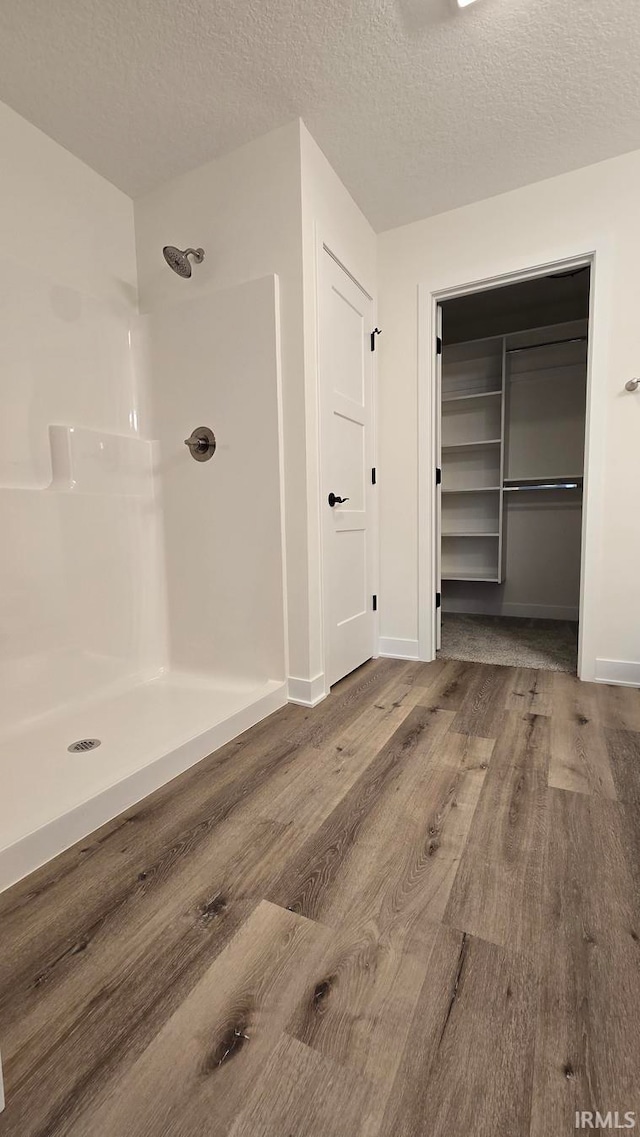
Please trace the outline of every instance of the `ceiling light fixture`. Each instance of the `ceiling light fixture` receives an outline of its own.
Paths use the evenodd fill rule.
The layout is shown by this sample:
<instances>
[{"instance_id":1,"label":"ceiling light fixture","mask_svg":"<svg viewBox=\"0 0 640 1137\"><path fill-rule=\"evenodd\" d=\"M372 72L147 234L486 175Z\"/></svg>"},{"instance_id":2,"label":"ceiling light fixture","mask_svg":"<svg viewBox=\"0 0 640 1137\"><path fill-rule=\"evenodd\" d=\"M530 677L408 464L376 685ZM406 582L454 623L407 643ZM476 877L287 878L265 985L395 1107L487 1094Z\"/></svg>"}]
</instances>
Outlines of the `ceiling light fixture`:
<instances>
[{"instance_id":1,"label":"ceiling light fixture","mask_svg":"<svg viewBox=\"0 0 640 1137\"><path fill-rule=\"evenodd\" d=\"M463 8L469 5L474 2L476 1L474 0L457 0L458 7Z\"/></svg>"}]
</instances>

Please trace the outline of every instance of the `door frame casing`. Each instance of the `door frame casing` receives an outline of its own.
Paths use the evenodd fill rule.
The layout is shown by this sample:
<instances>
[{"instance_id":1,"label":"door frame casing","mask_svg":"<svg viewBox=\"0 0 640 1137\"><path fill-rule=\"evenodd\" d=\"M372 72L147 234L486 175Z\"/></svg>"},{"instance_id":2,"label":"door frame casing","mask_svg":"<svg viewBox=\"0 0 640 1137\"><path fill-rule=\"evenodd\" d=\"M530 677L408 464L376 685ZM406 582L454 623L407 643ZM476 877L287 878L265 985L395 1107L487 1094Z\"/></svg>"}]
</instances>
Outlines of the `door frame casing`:
<instances>
[{"instance_id":1,"label":"door frame casing","mask_svg":"<svg viewBox=\"0 0 640 1137\"><path fill-rule=\"evenodd\" d=\"M322 671L324 683L324 697L330 693L328 670L329 636L329 607L326 594L328 576L327 567L328 550L326 544L322 511L324 504L322 498L324 453L323 446L323 406L322 375L320 359L320 299L322 283L323 258L328 255L346 274L372 305L372 320L375 327L377 312L377 300L351 271L316 224L315 231L315 281L316 303L315 318L316 390L317 451L318 457L317 499L318 503L317 516L321 553L319 570L320 580L320 595L319 599L322 634ZM367 483L368 543L368 575L371 594L379 595L379 517L378 496L373 485ZM377 467L377 380L376 351L371 353L371 429L370 450L373 466ZM379 605L373 616L372 658L377 658L379 635Z\"/></svg>"},{"instance_id":2,"label":"door frame casing","mask_svg":"<svg viewBox=\"0 0 640 1137\"><path fill-rule=\"evenodd\" d=\"M598 534L603 513L602 490L604 463L603 418L606 407L606 388L603 379L594 379L605 374L606 343L603 331L607 322L601 317L607 302L612 257L607 244L598 242L598 247L587 251L570 251L559 258L493 276L483 276L460 284L418 285L418 633L419 659L427 661L435 659L435 596L436 586L437 498L435 482L437 416L438 411L436 345L437 307L447 300L586 266L590 267L589 330L587 367L586 415L579 616L578 678L592 681L596 678L597 600L597 571L599 563Z\"/></svg>"}]
</instances>

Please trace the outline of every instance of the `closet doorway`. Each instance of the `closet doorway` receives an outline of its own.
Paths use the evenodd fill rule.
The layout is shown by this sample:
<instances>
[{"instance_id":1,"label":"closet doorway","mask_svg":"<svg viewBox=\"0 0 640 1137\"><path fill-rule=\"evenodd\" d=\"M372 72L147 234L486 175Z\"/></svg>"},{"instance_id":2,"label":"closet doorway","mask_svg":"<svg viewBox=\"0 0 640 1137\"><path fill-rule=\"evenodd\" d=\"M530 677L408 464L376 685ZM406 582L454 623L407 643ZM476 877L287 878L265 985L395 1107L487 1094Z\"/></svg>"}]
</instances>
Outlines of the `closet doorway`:
<instances>
[{"instance_id":1,"label":"closet doorway","mask_svg":"<svg viewBox=\"0 0 640 1137\"><path fill-rule=\"evenodd\" d=\"M440 657L576 673L578 657L591 268L588 264L442 301L438 306L437 431L438 474L436 575L440 604L437 610L437 647Z\"/></svg>"}]
</instances>

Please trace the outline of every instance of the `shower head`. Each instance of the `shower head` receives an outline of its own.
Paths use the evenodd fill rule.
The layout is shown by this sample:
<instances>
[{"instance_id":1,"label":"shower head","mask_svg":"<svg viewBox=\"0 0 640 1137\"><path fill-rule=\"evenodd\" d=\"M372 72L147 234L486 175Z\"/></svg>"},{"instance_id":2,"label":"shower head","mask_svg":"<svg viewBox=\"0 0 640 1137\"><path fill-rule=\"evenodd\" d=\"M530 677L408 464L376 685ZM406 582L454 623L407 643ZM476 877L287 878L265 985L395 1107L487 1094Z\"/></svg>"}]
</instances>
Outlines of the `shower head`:
<instances>
[{"instance_id":1,"label":"shower head","mask_svg":"<svg viewBox=\"0 0 640 1137\"><path fill-rule=\"evenodd\" d=\"M192 267L188 256L193 256L195 263L200 264L204 258L204 250L201 248L196 249L188 248L184 251L172 246L165 246L163 249L163 255L169 267L181 277L188 278L192 276Z\"/></svg>"}]
</instances>

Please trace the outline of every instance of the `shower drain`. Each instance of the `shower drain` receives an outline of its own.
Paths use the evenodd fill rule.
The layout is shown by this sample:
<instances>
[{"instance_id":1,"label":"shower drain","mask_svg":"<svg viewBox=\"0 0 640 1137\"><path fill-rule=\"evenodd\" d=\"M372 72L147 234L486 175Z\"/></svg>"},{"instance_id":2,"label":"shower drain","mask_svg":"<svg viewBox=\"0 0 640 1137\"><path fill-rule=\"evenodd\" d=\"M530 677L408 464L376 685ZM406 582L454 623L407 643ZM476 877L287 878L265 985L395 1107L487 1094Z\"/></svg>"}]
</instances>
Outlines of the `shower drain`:
<instances>
[{"instance_id":1,"label":"shower drain","mask_svg":"<svg viewBox=\"0 0 640 1137\"><path fill-rule=\"evenodd\" d=\"M67 748L69 752L83 752L93 750L101 745L101 740L86 738L85 739L81 739L73 743Z\"/></svg>"}]
</instances>

